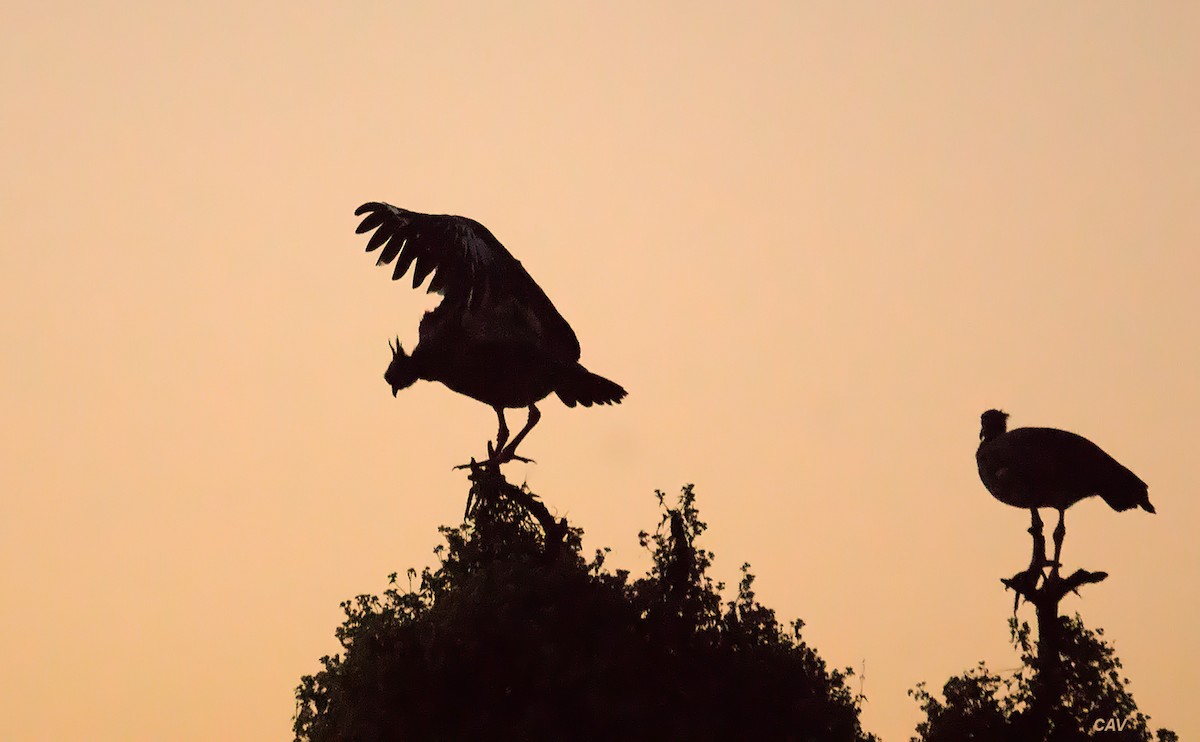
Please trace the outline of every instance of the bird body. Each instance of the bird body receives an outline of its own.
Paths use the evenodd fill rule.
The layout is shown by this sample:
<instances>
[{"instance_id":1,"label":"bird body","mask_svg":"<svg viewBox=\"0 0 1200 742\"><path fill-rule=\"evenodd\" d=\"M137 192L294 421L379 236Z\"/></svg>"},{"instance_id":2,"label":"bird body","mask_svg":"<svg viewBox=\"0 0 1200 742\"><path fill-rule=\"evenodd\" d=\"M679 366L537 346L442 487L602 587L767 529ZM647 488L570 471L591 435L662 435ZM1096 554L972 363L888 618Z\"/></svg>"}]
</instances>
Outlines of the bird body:
<instances>
[{"instance_id":1,"label":"bird body","mask_svg":"<svg viewBox=\"0 0 1200 742\"><path fill-rule=\"evenodd\" d=\"M1117 512L1139 507L1155 512L1148 499L1148 487L1142 480L1088 439L1070 432L1052 428L1030 427L1005 431L1004 419L992 417L1000 422L989 427L986 420L981 433L981 442L977 450L977 463L981 480L992 495L1005 504L1023 508L1052 508L1064 510L1083 499L1097 494Z\"/></svg>"},{"instance_id":2,"label":"bird body","mask_svg":"<svg viewBox=\"0 0 1200 742\"><path fill-rule=\"evenodd\" d=\"M1055 575L1059 567L1062 544L1065 533L1065 510L1077 502L1090 496L1099 496L1117 512L1139 507L1151 513L1156 511L1149 501L1147 484L1088 439L1070 432L1051 428L1021 428L1007 431L1007 413L992 409L981 415L980 443L975 456L981 481L996 499L1011 506L1030 509L1032 517L1031 533L1035 534L1035 546L1042 530L1037 508L1053 508L1059 511L1059 521L1054 533L1055 555L1050 563ZM1035 547L1034 559L1027 574L1033 574L1043 566Z\"/></svg>"},{"instance_id":3,"label":"bird body","mask_svg":"<svg viewBox=\"0 0 1200 742\"><path fill-rule=\"evenodd\" d=\"M579 364L580 346L573 330L521 265L483 225L465 217L421 214L382 203L366 203L355 212L365 216L357 232L375 231L367 245L368 252L381 248L377 265L395 263L393 279L399 279L412 267L414 289L432 274L428 290L444 294L442 302L421 319L418 345L407 355L397 340L385 377L395 394L420 379L440 382L452 390L494 407L500 424L495 450L497 462L515 458L514 449L540 417L535 404L553 392L568 406L619 403L626 393L620 385L592 373ZM505 449L508 432L503 409L529 407L529 422Z\"/></svg>"},{"instance_id":4,"label":"bird body","mask_svg":"<svg viewBox=\"0 0 1200 742\"><path fill-rule=\"evenodd\" d=\"M440 382L451 390L495 407L506 408L528 407L555 393L569 406L617 401L623 396L616 385L589 372L577 362L567 363L545 356L535 344L482 337L473 337L461 332L438 334L430 343L419 343L410 357L417 378ZM574 391L581 386L586 387L595 378L591 393Z\"/></svg>"}]
</instances>

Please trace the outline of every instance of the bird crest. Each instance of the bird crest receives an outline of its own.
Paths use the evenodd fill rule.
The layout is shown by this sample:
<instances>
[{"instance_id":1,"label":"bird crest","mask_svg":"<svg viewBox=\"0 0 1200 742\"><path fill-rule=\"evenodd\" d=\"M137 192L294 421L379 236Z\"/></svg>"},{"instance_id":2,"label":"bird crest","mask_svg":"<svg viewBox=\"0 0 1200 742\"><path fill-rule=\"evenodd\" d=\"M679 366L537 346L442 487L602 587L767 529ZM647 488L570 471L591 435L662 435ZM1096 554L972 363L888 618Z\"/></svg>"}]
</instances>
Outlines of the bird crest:
<instances>
[{"instance_id":1,"label":"bird crest","mask_svg":"<svg viewBox=\"0 0 1200 742\"><path fill-rule=\"evenodd\" d=\"M405 352L397 335L394 343L389 339L389 348L392 352L392 358L384 376L385 380L392 387L393 397L401 390L410 386L418 379L417 370L411 356Z\"/></svg>"},{"instance_id":2,"label":"bird crest","mask_svg":"<svg viewBox=\"0 0 1200 742\"><path fill-rule=\"evenodd\" d=\"M1007 429L1007 424L1008 414L998 409L989 409L981 415L981 429L980 436L981 440L989 440L999 435L1003 435Z\"/></svg>"}]
</instances>

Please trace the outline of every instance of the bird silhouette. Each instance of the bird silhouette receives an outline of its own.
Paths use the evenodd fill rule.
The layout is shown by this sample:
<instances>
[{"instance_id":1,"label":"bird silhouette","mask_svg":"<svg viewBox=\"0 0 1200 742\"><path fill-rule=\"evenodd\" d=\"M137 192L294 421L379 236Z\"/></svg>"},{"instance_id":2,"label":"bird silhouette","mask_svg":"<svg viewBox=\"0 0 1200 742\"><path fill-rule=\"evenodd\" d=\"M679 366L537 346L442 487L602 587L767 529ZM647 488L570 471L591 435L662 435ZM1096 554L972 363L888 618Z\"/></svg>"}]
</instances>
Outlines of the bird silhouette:
<instances>
[{"instance_id":1,"label":"bird silhouette","mask_svg":"<svg viewBox=\"0 0 1200 742\"><path fill-rule=\"evenodd\" d=\"M1091 496L1099 496L1112 508L1118 512L1140 507L1153 514L1155 510L1149 501L1147 484L1085 437L1069 432L1051 428L1019 428L1007 432L1007 413L992 408L981 415L980 443L976 455L980 478L985 486L996 499L1011 506L1031 509L1033 524L1030 533L1043 529L1037 508L1053 508L1059 511L1059 521L1054 533L1054 556L1051 566L1054 574L1058 571L1065 532L1065 510L1077 502ZM1031 570L1041 568L1042 564L1031 564Z\"/></svg>"},{"instance_id":2,"label":"bird silhouette","mask_svg":"<svg viewBox=\"0 0 1200 742\"><path fill-rule=\"evenodd\" d=\"M411 354L405 353L397 336L385 377L394 394L420 380L436 381L457 392L492 406L500 422L495 446L488 442L488 462L496 465L513 460L530 461L515 454L516 448L541 417L536 404L553 392L569 407L619 403L627 394L622 386L588 371L579 362L581 348L573 330L522 266L484 225L462 216L420 214L376 201L360 206L354 214L365 216L355 232L373 232L365 251L380 250L376 265L395 264L392 277L396 281L412 268L414 290L432 274L427 290L445 296L436 308L424 314L419 326L419 339ZM528 422L510 442L504 409L528 407Z\"/></svg>"}]
</instances>

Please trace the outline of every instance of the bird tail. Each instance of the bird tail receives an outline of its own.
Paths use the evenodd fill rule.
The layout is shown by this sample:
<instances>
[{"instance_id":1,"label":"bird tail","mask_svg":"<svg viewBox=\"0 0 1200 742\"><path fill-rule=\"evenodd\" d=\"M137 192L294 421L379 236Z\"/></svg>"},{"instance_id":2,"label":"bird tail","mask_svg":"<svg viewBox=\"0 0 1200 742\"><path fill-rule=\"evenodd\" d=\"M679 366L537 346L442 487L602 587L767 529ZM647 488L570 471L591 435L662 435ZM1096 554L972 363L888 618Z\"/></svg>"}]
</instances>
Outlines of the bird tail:
<instances>
[{"instance_id":1,"label":"bird tail","mask_svg":"<svg viewBox=\"0 0 1200 742\"><path fill-rule=\"evenodd\" d=\"M1138 479L1137 485L1103 491L1099 493L1108 505L1118 512L1140 507L1150 513L1156 513L1155 509L1148 499L1148 487Z\"/></svg>"},{"instance_id":2,"label":"bird tail","mask_svg":"<svg viewBox=\"0 0 1200 742\"><path fill-rule=\"evenodd\" d=\"M555 392L565 405L572 408L577 404L587 407L597 404L615 404L620 402L627 394L625 389L616 383L588 371L582 365L577 364L560 379Z\"/></svg>"}]
</instances>

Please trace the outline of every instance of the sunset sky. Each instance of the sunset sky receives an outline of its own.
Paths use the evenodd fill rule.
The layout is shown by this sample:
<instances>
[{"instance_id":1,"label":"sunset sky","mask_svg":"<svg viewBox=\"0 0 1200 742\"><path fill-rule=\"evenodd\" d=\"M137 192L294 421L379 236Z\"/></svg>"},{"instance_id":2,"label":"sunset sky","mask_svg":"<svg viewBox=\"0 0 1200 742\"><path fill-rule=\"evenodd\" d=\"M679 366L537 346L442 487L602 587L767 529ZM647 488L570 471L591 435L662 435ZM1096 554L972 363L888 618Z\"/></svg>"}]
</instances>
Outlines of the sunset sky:
<instances>
[{"instance_id":1,"label":"sunset sky","mask_svg":"<svg viewBox=\"0 0 1200 742\"><path fill-rule=\"evenodd\" d=\"M1001 406L1015 425L1059 426L1088 436L1148 481L1157 513L1115 513L1096 498L1068 511L1064 563L1112 575L1062 604L1114 643L1141 710L1188 739L1199 739L1200 475L1195 464L1200 393L1200 5L1191 2L491 3L9 3L0 13L0 324L2 409L0 555L0 738L15 740L265 740L290 738L296 684L334 650L340 600L386 589L388 573L431 564L439 526L461 518L467 481L451 467L481 453L496 424L489 407L425 382L393 397L382 378L394 334L412 347L421 313L436 301L374 266L352 211L365 200L479 219L519 258L579 334L585 365L630 390L622 406L569 410L551 398L521 452L539 463L506 468L585 532L585 549L612 546L611 565L644 572L650 562L635 535L659 522L653 491L695 483L718 578L735 583L739 564L751 562L759 598L783 619L804 618L806 637L833 667L866 666L864 725L888 742L907 740L920 714L905 691L924 679L935 687L982 659L999 671L1019 664L1006 632L1013 599L997 581L1029 563L1028 513L997 503L979 483L974 460L981 411Z\"/></svg>"}]
</instances>

